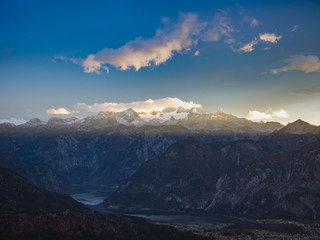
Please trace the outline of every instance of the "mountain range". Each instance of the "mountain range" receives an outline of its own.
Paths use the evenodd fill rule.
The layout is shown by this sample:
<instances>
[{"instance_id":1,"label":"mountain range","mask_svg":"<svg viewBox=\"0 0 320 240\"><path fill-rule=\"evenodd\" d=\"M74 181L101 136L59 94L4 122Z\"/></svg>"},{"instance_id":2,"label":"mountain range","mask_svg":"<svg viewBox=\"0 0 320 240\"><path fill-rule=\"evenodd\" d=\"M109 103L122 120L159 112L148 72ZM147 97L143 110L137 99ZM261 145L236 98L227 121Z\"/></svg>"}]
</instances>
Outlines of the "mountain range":
<instances>
[{"instance_id":1,"label":"mountain range","mask_svg":"<svg viewBox=\"0 0 320 240\"><path fill-rule=\"evenodd\" d=\"M318 219L318 197L317 193L318 185L317 155L312 155L317 149L320 138L319 126L310 125L300 119L283 127L280 123L258 123L239 118L221 111L214 114L209 114L198 109L176 109L174 114L182 114L179 119L166 116L166 121L151 119L147 121L131 109L121 112L101 112L97 115L82 119L72 118L67 119L51 118L47 123L36 118L22 125L0 124L0 153L9 154L0 156L0 164L18 172L39 186L58 192L72 192L69 185L94 185L121 186L103 202L107 206L161 209L173 211L184 211L229 214L254 217L277 216ZM44 179L51 179L46 184ZM293 200L295 195L299 200Z\"/></svg>"},{"instance_id":2,"label":"mountain range","mask_svg":"<svg viewBox=\"0 0 320 240\"><path fill-rule=\"evenodd\" d=\"M185 128L192 133L214 133L219 134L232 133L236 135L244 134L256 138L267 133L271 133L275 130L279 129L284 126L277 122L253 122L244 118L239 118L233 115L225 113L222 109L219 110L215 113L208 113L200 108L185 109L181 107L163 112L154 111L148 115L141 113L139 114L130 108L121 112L115 112L103 111L94 116L90 116L83 118L72 117L63 119L58 117L52 117L46 122L36 118L32 119L25 123L16 126L11 123L11 131L13 128L24 129L29 128L47 130L67 129L75 131L91 131L99 129L99 130L110 127L114 127L122 125L139 128L137 129L131 128L137 130L142 126L180 126ZM0 124L0 130L6 130L10 129L10 124L6 123L4 124Z\"/></svg>"},{"instance_id":3,"label":"mountain range","mask_svg":"<svg viewBox=\"0 0 320 240\"><path fill-rule=\"evenodd\" d=\"M318 219L320 200L320 170L319 166L320 152L320 142L319 127L312 126L305 122L298 120L275 132L264 139L256 141L250 140L242 140L228 143L222 142L207 144L200 139L192 137L176 142L161 156L150 160L146 162L112 194L104 202L107 207L133 208L138 209L142 208L161 209L172 211L183 211L229 214L257 218L268 218L277 217Z\"/></svg>"},{"instance_id":4,"label":"mountain range","mask_svg":"<svg viewBox=\"0 0 320 240\"><path fill-rule=\"evenodd\" d=\"M232 141L242 139L260 139L283 127L280 123L268 122L257 123L225 113L221 110L214 114L207 113L200 109L187 109L179 108L167 113L154 113L153 118L147 118L142 116L130 109L119 113L101 112L95 116L90 116L82 119L74 118L63 119L55 117L46 122L34 118L27 123L15 126L7 123L0 124L0 153L8 153L16 156L30 163L49 167L62 181L67 181L71 184L84 185L118 185L134 173L142 163L152 158L159 156L165 152L169 146L178 140L191 136L196 136L208 143L220 141ZM56 187L56 191L65 193L65 190ZM27 178L27 173L18 172Z\"/></svg>"}]
</instances>

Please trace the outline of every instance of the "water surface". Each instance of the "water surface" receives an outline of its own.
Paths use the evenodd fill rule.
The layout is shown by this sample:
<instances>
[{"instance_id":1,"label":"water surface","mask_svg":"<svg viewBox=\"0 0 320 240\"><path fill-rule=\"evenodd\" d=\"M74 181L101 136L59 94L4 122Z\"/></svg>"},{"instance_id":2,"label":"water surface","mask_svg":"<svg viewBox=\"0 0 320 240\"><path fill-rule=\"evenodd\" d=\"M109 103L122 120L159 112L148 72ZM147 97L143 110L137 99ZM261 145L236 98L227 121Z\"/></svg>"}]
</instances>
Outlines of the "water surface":
<instances>
[{"instance_id":1,"label":"water surface","mask_svg":"<svg viewBox=\"0 0 320 240\"><path fill-rule=\"evenodd\" d=\"M117 188L108 186L73 186L77 193L69 196L73 197L76 200L97 211L101 212L117 214L130 216L134 216L144 218L154 222L167 223L174 224L172 223L181 224L188 224L211 223L215 223L219 222L221 223L240 222L240 220L232 217L223 216L219 215L211 215L191 214L175 213L163 211L146 210L144 211L118 211L107 209L102 204L103 200L113 192Z\"/></svg>"}]
</instances>

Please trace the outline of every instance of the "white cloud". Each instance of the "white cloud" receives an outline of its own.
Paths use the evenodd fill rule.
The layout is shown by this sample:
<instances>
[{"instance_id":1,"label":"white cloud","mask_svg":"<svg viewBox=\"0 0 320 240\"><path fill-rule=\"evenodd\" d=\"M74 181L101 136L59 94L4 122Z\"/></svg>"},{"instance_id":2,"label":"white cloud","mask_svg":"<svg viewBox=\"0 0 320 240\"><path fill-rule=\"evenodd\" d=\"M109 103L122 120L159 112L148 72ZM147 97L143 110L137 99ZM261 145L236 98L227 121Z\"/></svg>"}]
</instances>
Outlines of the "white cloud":
<instances>
[{"instance_id":1,"label":"white cloud","mask_svg":"<svg viewBox=\"0 0 320 240\"><path fill-rule=\"evenodd\" d=\"M297 25L293 26L293 28L291 30L291 32L295 32L299 27L299 25Z\"/></svg>"},{"instance_id":2,"label":"white cloud","mask_svg":"<svg viewBox=\"0 0 320 240\"><path fill-rule=\"evenodd\" d=\"M251 27L256 28L254 27L259 27L261 25L260 21L258 21L255 17L251 17L245 16L244 18L244 22L245 21L249 23Z\"/></svg>"},{"instance_id":3,"label":"white cloud","mask_svg":"<svg viewBox=\"0 0 320 240\"><path fill-rule=\"evenodd\" d=\"M82 65L85 69L85 71L83 72L89 73L96 72L94 73L100 74L101 71L100 71L102 63L102 62L95 60L95 56L94 54L90 54L82 63Z\"/></svg>"},{"instance_id":4,"label":"white cloud","mask_svg":"<svg viewBox=\"0 0 320 240\"><path fill-rule=\"evenodd\" d=\"M283 36L277 36L273 33L261 33L260 35L259 33L259 38L258 40L255 36L254 40L253 40L247 44L246 44L238 50L235 51L250 52L251 52L255 49L254 46L260 43L270 43L274 44L278 42L282 37ZM270 50L270 47L265 47L264 50Z\"/></svg>"},{"instance_id":5,"label":"white cloud","mask_svg":"<svg viewBox=\"0 0 320 240\"><path fill-rule=\"evenodd\" d=\"M273 109L269 109L263 112L257 111L255 110L249 111L246 117L249 120L270 120L274 118L288 118L289 116L289 112L283 109L281 109L277 111L271 110Z\"/></svg>"},{"instance_id":6,"label":"white cloud","mask_svg":"<svg viewBox=\"0 0 320 240\"><path fill-rule=\"evenodd\" d=\"M141 68L153 65L157 66L172 58L175 53L181 53L189 51L191 47L197 43L195 36L199 35L201 28L205 25L198 23L197 15L189 13L190 14L180 14L180 17L177 23L173 25L169 22L166 22L164 28L157 30L155 36L148 39L144 39L140 37L132 41L130 41L118 49L106 48L100 51L96 54L91 54L84 60L82 64L85 69L85 72L89 73L93 72L100 73L101 65L108 64L122 70L127 70L133 68L137 71Z\"/></svg>"},{"instance_id":7,"label":"white cloud","mask_svg":"<svg viewBox=\"0 0 320 240\"><path fill-rule=\"evenodd\" d=\"M54 56L53 58L53 62L62 61L68 62L69 61L74 64L82 65L83 59L79 58L77 58L71 57L71 58L64 56L60 55L58 56Z\"/></svg>"},{"instance_id":8,"label":"white cloud","mask_svg":"<svg viewBox=\"0 0 320 240\"><path fill-rule=\"evenodd\" d=\"M253 18L250 18L250 26L253 27L257 27L261 25L261 24L255 17L251 17Z\"/></svg>"},{"instance_id":9,"label":"white cloud","mask_svg":"<svg viewBox=\"0 0 320 240\"><path fill-rule=\"evenodd\" d=\"M145 101L139 101L127 103L119 103L111 102L99 103L95 103L92 105L88 105L85 103L77 103L75 106L76 109L84 109L90 112L110 111L113 112L120 112L130 108L139 113L150 113L154 111L158 111L162 112L167 109L175 109L179 107L182 107L186 109L197 108L202 108L201 104L198 104L191 101L189 102L183 101L178 98L172 98L169 97L165 98L157 99L155 100L149 99Z\"/></svg>"},{"instance_id":10,"label":"white cloud","mask_svg":"<svg viewBox=\"0 0 320 240\"><path fill-rule=\"evenodd\" d=\"M230 32L231 33L235 32L234 27L233 29L230 19L225 16L225 12L221 11L219 12L221 13L217 13L214 18L213 21L208 23L208 27L204 33L202 35L202 40L205 41L219 41L222 36L230 36Z\"/></svg>"},{"instance_id":11,"label":"white cloud","mask_svg":"<svg viewBox=\"0 0 320 240\"><path fill-rule=\"evenodd\" d=\"M188 13L180 13L177 22L164 16L161 20L163 27L157 30L153 37L146 39L139 37L126 43L118 48L105 48L99 51L95 54L89 54L85 59L77 58L67 58L63 57L63 60L71 61L72 63L82 65L85 73L95 73L100 74L103 69L109 74L109 67L115 67L116 69L124 71L132 69L138 72L141 68L153 66L158 66L168 61L176 54L183 54L192 51L193 47L197 45L199 41L214 42L224 38L224 43L228 45L235 52L253 52L255 45L262 42L267 43L277 43L283 36L277 36L273 33L262 33L249 43L239 48L239 42L237 42L236 37L240 30L234 29L231 20L227 15L227 11L219 10L211 20L199 20L198 14ZM249 22L252 27L257 27L261 23L254 17L246 17L245 21ZM197 56L200 51L195 51L194 55Z\"/></svg>"},{"instance_id":12,"label":"white cloud","mask_svg":"<svg viewBox=\"0 0 320 240\"><path fill-rule=\"evenodd\" d=\"M65 108L60 108L56 109L52 108L47 110L46 111L47 114L62 115L68 115L72 113L75 113L75 111L70 111Z\"/></svg>"},{"instance_id":13,"label":"white cloud","mask_svg":"<svg viewBox=\"0 0 320 240\"><path fill-rule=\"evenodd\" d=\"M235 41L236 43L236 39L232 38L229 38L224 41L225 43L230 45L234 43Z\"/></svg>"},{"instance_id":14,"label":"white cloud","mask_svg":"<svg viewBox=\"0 0 320 240\"><path fill-rule=\"evenodd\" d=\"M26 120L22 118L17 118L13 117L9 119L0 119L0 124L3 123L10 123L16 125L18 125L23 124L27 122Z\"/></svg>"},{"instance_id":15,"label":"white cloud","mask_svg":"<svg viewBox=\"0 0 320 240\"><path fill-rule=\"evenodd\" d=\"M282 118L288 118L289 116L289 112L283 109L281 109L277 111L272 111L272 115L273 117Z\"/></svg>"},{"instance_id":16,"label":"white cloud","mask_svg":"<svg viewBox=\"0 0 320 240\"><path fill-rule=\"evenodd\" d=\"M68 60L73 63L76 64L81 65L83 61L82 59L78 58L77 58L71 57L73 58L69 58Z\"/></svg>"},{"instance_id":17,"label":"white cloud","mask_svg":"<svg viewBox=\"0 0 320 240\"><path fill-rule=\"evenodd\" d=\"M277 36L273 33L261 33L260 35L259 33L259 38L261 41L273 43L274 44L278 42L282 37L283 36Z\"/></svg>"},{"instance_id":18,"label":"white cloud","mask_svg":"<svg viewBox=\"0 0 320 240\"><path fill-rule=\"evenodd\" d=\"M285 72L293 70L297 70L302 71L307 73L312 72L320 72L320 61L318 57L314 55L304 56L306 55L294 55L283 61L288 64L281 68L273 69L270 71L274 74L277 74L281 72Z\"/></svg>"},{"instance_id":19,"label":"white cloud","mask_svg":"<svg viewBox=\"0 0 320 240\"><path fill-rule=\"evenodd\" d=\"M257 44L258 44L258 40L256 39L253 40L249 43L240 48L239 50L245 52L251 52L256 48L252 47Z\"/></svg>"},{"instance_id":20,"label":"white cloud","mask_svg":"<svg viewBox=\"0 0 320 240\"><path fill-rule=\"evenodd\" d=\"M255 111L255 110L253 111L249 111L246 117L249 120L268 120L272 119L272 118L271 114L270 114L263 112Z\"/></svg>"},{"instance_id":21,"label":"white cloud","mask_svg":"<svg viewBox=\"0 0 320 240\"><path fill-rule=\"evenodd\" d=\"M54 56L54 60L64 60L68 59L64 56L60 55L58 56Z\"/></svg>"},{"instance_id":22,"label":"white cloud","mask_svg":"<svg viewBox=\"0 0 320 240\"><path fill-rule=\"evenodd\" d=\"M200 53L198 49L194 54L194 56L199 56Z\"/></svg>"},{"instance_id":23,"label":"white cloud","mask_svg":"<svg viewBox=\"0 0 320 240\"><path fill-rule=\"evenodd\" d=\"M197 15L192 13L180 14L178 21L175 22L165 17L162 18L163 28L157 30L155 36L146 40L140 37L128 42L124 45L116 49L110 48L103 49L97 53L88 55L86 59L81 61L86 73L95 73L99 74L103 68L109 73L109 68L105 65L112 66L123 71L131 69L138 71L144 67L157 66L166 62L172 58L176 54L182 54L191 51L192 47L196 45L200 39L203 41L219 41L223 35L229 37L231 33L235 32L230 21L225 12L221 10L215 16L212 21L199 21ZM77 60L75 63L79 63L77 59L73 59L72 61Z\"/></svg>"}]
</instances>

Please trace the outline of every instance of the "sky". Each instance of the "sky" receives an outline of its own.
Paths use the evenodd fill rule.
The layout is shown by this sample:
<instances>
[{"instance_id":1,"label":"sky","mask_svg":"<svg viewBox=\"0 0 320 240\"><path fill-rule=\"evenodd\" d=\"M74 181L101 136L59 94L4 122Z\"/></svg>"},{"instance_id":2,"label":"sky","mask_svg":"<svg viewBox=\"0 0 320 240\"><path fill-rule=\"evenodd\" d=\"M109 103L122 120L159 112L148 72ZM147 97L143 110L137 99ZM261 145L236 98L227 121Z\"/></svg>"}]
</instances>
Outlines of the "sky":
<instances>
[{"instance_id":1,"label":"sky","mask_svg":"<svg viewBox=\"0 0 320 240\"><path fill-rule=\"evenodd\" d=\"M162 110L179 106L187 108L201 107L208 112L215 112L221 108L228 113L255 121L278 121L282 123L292 122L299 118L316 125L320 125L320 27L320 1L314 1L173 1L120 1L34 1L0 0L0 122L9 121L18 124L35 117L47 120L52 116L65 117L94 115L103 110L121 111L128 107L142 111Z\"/></svg>"}]
</instances>

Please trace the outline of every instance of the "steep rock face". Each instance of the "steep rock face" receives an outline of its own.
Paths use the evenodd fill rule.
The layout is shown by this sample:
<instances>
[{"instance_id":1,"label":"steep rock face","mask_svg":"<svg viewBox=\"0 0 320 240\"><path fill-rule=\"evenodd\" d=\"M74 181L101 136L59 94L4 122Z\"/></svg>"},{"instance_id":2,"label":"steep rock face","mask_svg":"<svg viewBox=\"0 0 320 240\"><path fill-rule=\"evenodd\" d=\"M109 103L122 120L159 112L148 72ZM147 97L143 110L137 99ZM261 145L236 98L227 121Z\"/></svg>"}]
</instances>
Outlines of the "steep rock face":
<instances>
[{"instance_id":1,"label":"steep rock face","mask_svg":"<svg viewBox=\"0 0 320 240\"><path fill-rule=\"evenodd\" d=\"M0 154L0 165L10 169L15 172L26 178L31 182L36 185L42 188L52 191L60 193L68 193L72 192L72 189L68 182L56 173L52 168L47 165L43 164L32 164L20 158L7 154Z\"/></svg>"},{"instance_id":2,"label":"steep rock face","mask_svg":"<svg viewBox=\"0 0 320 240\"><path fill-rule=\"evenodd\" d=\"M266 216L267 217L293 217L315 219L319 219L320 203L320 142L316 142L308 145L299 150L293 152L275 155L260 159L248 165L232 169L224 174L217 180L211 203L206 209L207 211L228 213L256 217Z\"/></svg>"},{"instance_id":3,"label":"steep rock face","mask_svg":"<svg viewBox=\"0 0 320 240\"><path fill-rule=\"evenodd\" d=\"M211 144L210 149L203 143L188 139L180 141L170 147L166 153L159 158L149 160L145 163L115 192L108 197L104 203L108 206L113 206L143 208L157 208L178 211L200 211L262 218L275 217L318 218L320 202L320 169L319 165L320 157L320 142L309 143L301 148L292 152L286 152L286 148L280 154L270 155L259 142L247 141L238 141L231 143L221 143Z\"/></svg>"},{"instance_id":4,"label":"steep rock face","mask_svg":"<svg viewBox=\"0 0 320 240\"><path fill-rule=\"evenodd\" d=\"M164 208L172 210L177 210L180 208L198 208L204 205L199 195L203 189L200 187L191 192L188 190L196 187L201 179L209 177L213 174L219 172L221 167L215 157L211 148L201 140L193 137L183 140L181 140L174 144L160 157L148 161L139 168L118 190L107 199L105 203L116 203L117 205L128 204L141 207ZM196 198L190 198L191 193ZM199 202L195 196L198 196Z\"/></svg>"},{"instance_id":5,"label":"steep rock face","mask_svg":"<svg viewBox=\"0 0 320 240\"><path fill-rule=\"evenodd\" d=\"M209 203L209 199L214 188L216 179L220 173L235 166L245 165L264 155L264 151L259 144L251 140L245 140L228 143L216 143L208 145L198 138L192 137L179 141L174 144L160 157L147 161L114 193L105 201L105 205L117 205L125 207L132 206L136 207L163 208L169 210L204 209Z\"/></svg>"},{"instance_id":6,"label":"steep rock face","mask_svg":"<svg viewBox=\"0 0 320 240\"><path fill-rule=\"evenodd\" d=\"M216 155L219 159L222 165L223 165L223 169L227 169L236 166L244 165L249 163L256 159L260 158L266 155L266 153L262 146L257 142L250 140L241 140L233 142L224 144L216 144L214 143L209 145L213 148Z\"/></svg>"},{"instance_id":7,"label":"steep rock face","mask_svg":"<svg viewBox=\"0 0 320 240\"><path fill-rule=\"evenodd\" d=\"M30 163L35 164L44 164L49 166L53 169L60 175L65 178L71 183L76 184L94 184L117 185L129 176L146 160L160 155L173 143L181 137L180 134L164 134L160 131L159 133L146 129L141 134L137 134L128 132L122 134L118 132L94 133L87 133L27 134L16 134L0 135L0 152L13 154L20 157Z\"/></svg>"}]
</instances>

